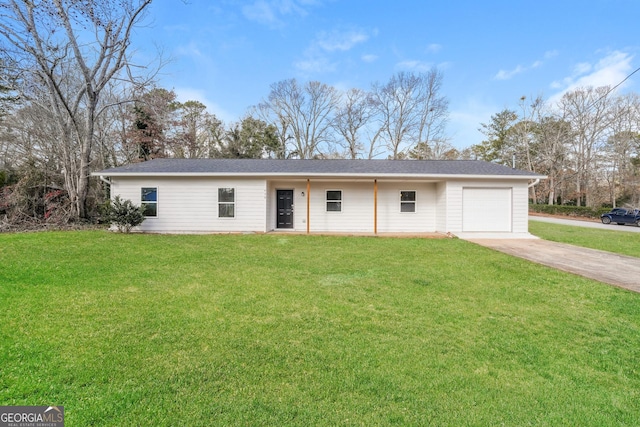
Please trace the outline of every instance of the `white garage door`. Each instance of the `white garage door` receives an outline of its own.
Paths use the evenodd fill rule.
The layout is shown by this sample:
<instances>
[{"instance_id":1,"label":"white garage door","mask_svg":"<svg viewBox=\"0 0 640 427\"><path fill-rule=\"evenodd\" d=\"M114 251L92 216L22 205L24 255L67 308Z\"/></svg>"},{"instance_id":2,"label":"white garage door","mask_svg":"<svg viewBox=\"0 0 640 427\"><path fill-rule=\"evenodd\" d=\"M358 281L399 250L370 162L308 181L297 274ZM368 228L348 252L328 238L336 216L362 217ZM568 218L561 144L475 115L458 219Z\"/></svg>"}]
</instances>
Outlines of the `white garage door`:
<instances>
[{"instance_id":1,"label":"white garage door","mask_svg":"<svg viewBox=\"0 0 640 427\"><path fill-rule=\"evenodd\" d=\"M463 232L512 232L512 188L463 188Z\"/></svg>"}]
</instances>

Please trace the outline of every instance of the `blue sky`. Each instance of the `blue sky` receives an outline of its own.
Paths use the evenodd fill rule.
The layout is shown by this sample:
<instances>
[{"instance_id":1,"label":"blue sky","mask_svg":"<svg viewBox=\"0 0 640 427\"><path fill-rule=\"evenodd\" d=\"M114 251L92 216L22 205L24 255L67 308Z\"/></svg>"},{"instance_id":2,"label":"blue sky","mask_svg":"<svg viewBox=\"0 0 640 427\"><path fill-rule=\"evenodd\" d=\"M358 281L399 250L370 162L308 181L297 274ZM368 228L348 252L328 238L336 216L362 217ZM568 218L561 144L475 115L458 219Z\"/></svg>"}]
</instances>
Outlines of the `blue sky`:
<instances>
[{"instance_id":1,"label":"blue sky","mask_svg":"<svg viewBox=\"0 0 640 427\"><path fill-rule=\"evenodd\" d=\"M317 80L341 89L356 88L369 89L374 82L385 83L397 71L425 71L436 65L442 72L444 79L442 94L450 101L450 118L447 131L455 148L464 148L482 141L483 135L477 131L481 123L488 123L492 115L506 108L517 109L522 96L556 100L566 91L582 86L616 85L640 66L640 0L441 1L311 0L157 0L152 3L143 27L134 33L134 46L140 58L153 58L158 46L171 61L161 70L160 87L175 90L180 101L199 100L226 123L240 119L250 107L268 96L271 84L286 79ZM619 92L640 91L640 71L619 87Z\"/></svg>"}]
</instances>

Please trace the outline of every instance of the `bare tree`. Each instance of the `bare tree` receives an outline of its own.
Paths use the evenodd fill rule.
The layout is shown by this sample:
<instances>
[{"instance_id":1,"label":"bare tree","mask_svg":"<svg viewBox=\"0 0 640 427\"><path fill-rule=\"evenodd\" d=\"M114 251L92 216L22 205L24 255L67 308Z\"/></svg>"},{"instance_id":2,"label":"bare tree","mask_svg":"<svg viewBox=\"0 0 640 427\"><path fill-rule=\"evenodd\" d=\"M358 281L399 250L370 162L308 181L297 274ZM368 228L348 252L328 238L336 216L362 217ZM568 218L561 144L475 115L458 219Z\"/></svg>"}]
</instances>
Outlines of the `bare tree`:
<instances>
[{"instance_id":1,"label":"bare tree","mask_svg":"<svg viewBox=\"0 0 640 427\"><path fill-rule=\"evenodd\" d=\"M256 106L250 107L248 114L249 116L256 117L271 125L275 131L276 145L268 154L269 158L284 159L289 158L290 154L287 149L287 143L290 138L289 134L289 130L291 126L287 117L274 111L271 104L267 102L264 102Z\"/></svg>"},{"instance_id":2,"label":"bare tree","mask_svg":"<svg viewBox=\"0 0 640 427\"><path fill-rule=\"evenodd\" d=\"M101 104L109 106L96 118L95 127L95 136L92 165L93 169L105 169L137 161L139 157L139 148L129 141L131 136L130 121L132 117L132 100L136 99L136 88L123 82L114 80L105 87L101 96Z\"/></svg>"},{"instance_id":3,"label":"bare tree","mask_svg":"<svg viewBox=\"0 0 640 427\"><path fill-rule=\"evenodd\" d=\"M609 200L613 207L616 207L617 199L621 197L628 200L632 206L640 202L640 193L638 189L640 182L637 177L637 165L633 160L638 158L640 139L640 97L634 93L623 96L617 97L612 104L610 111L610 122L611 134L606 143L603 156L606 160L605 176L609 184Z\"/></svg>"},{"instance_id":4,"label":"bare tree","mask_svg":"<svg viewBox=\"0 0 640 427\"><path fill-rule=\"evenodd\" d=\"M224 145L226 134L225 126L222 120L218 119L215 115L211 115L207 121L207 125L205 130L206 134L206 151L204 157L209 158L214 158L218 156L220 147Z\"/></svg>"},{"instance_id":5,"label":"bare tree","mask_svg":"<svg viewBox=\"0 0 640 427\"><path fill-rule=\"evenodd\" d=\"M151 0L125 0L114 2L107 0L78 1L74 0L5 0L0 9L0 35L6 43L6 52L23 74L23 80L30 85L23 87L23 93L35 96L31 99L47 107L51 112L56 121L57 135L64 160L65 189L71 199L75 217L87 217L87 200L96 118L101 114L100 97L105 87L113 79L120 76L129 63L127 54L133 29L140 21ZM40 89L35 93L29 91L36 86Z\"/></svg>"},{"instance_id":6,"label":"bare tree","mask_svg":"<svg viewBox=\"0 0 640 427\"><path fill-rule=\"evenodd\" d=\"M344 140L348 158L355 159L363 155L365 148L365 144L362 140L362 133L370 123L374 113L374 104L369 93L359 89L351 89L342 94L340 106L337 108L335 116L333 120L333 128ZM377 134L369 141L369 159L376 152L373 148L377 139Z\"/></svg>"},{"instance_id":7,"label":"bare tree","mask_svg":"<svg viewBox=\"0 0 640 427\"><path fill-rule=\"evenodd\" d=\"M557 196L561 191L564 186L567 173L568 150L571 140L571 125L561 117L551 113L540 110L538 112L536 134L535 138L536 152L536 156L535 161L537 165L537 171L547 175L547 179L544 183L547 189L547 203L551 205L555 204Z\"/></svg>"},{"instance_id":8,"label":"bare tree","mask_svg":"<svg viewBox=\"0 0 640 427\"><path fill-rule=\"evenodd\" d=\"M377 84L373 86L373 97L375 101L380 138L385 142L392 158L396 159L405 156L408 150L419 145L426 150L435 141L442 141L448 114L447 112L448 104L447 100L439 94L442 82L442 76L435 68L428 72L419 74L401 72L397 73L384 85ZM427 157L426 152L422 157Z\"/></svg>"},{"instance_id":9,"label":"bare tree","mask_svg":"<svg viewBox=\"0 0 640 427\"><path fill-rule=\"evenodd\" d=\"M537 164L536 159L538 146L534 143L538 129L539 124L536 120L544 106L544 102L541 96L534 98L532 102L528 104L526 96L521 96L520 101L521 116L519 122L513 126L512 132L512 136L514 140L514 148L512 166L534 172L536 172ZM536 190L535 186L529 187L529 198L534 204L537 203Z\"/></svg>"},{"instance_id":10,"label":"bare tree","mask_svg":"<svg viewBox=\"0 0 640 427\"><path fill-rule=\"evenodd\" d=\"M595 202L593 197L596 185L595 180L596 160L597 155L606 138L609 129L610 119L609 110L611 101L609 96L610 88L605 86L593 89L592 87L578 89L565 94L559 102L559 106L565 120L571 124L573 134L571 152L575 174L575 196L577 205L593 206Z\"/></svg>"},{"instance_id":11,"label":"bare tree","mask_svg":"<svg viewBox=\"0 0 640 427\"><path fill-rule=\"evenodd\" d=\"M295 79L289 79L273 84L267 101L262 103L258 108L269 123L276 123L281 142L285 147L291 137L294 145L292 155L304 159L309 159L319 154L331 151L332 132L331 134L332 115L338 103L339 97L335 88L316 81L309 82L301 87Z\"/></svg>"},{"instance_id":12,"label":"bare tree","mask_svg":"<svg viewBox=\"0 0 640 427\"><path fill-rule=\"evenodd\" d=\"M418 144L423 143L429 148L432 154L432 158L439 158L444 152L448 151L451 147L445 134L445 130L448 119L448 100L444 97L440 95L442 86L443 76L435 67L430 72L420 75L420 91L419 95L420 101L418 135Z\"/></svg>"},{"instance_id":13,"label":"bare tree","mask_svg":"<svg viewBox=\"0 0 640 427\"><path fill-rule=\"evenodd\" d=\"M416 125L416 110L419 104L414 95L417 91L418 79L415 75L402 72L393 76L385 86L374 85L373 92L376 103L380 134L391 153L390 157L397 159L402 150L416 141L412 138Z\"/></svg>"}]
</instances>

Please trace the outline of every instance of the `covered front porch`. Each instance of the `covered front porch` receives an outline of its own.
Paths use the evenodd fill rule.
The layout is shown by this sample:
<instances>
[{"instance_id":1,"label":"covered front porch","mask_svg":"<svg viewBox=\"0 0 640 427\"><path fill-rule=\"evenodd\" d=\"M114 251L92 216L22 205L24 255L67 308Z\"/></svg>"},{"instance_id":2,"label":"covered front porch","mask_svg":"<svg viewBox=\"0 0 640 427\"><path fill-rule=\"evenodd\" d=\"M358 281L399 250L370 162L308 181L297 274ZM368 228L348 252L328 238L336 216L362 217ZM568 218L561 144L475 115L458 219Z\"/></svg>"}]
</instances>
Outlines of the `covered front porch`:
<instances>
[{"instance_id":1,"label":"covered front porch","mask_svg":"<svg viewBox=\"0 0 640 427\"><path fill-rule=\"evenodd\" d=\"M437 189L438 183L433 181L419 180L362 179L350 180L309 178L294 180L271 180L267 182L267 231L301 232L310 234L325 233L356 233L366 235L376 235L418 233L437 233L437 216L438 212Z\"/></svg>"}]
</instances>

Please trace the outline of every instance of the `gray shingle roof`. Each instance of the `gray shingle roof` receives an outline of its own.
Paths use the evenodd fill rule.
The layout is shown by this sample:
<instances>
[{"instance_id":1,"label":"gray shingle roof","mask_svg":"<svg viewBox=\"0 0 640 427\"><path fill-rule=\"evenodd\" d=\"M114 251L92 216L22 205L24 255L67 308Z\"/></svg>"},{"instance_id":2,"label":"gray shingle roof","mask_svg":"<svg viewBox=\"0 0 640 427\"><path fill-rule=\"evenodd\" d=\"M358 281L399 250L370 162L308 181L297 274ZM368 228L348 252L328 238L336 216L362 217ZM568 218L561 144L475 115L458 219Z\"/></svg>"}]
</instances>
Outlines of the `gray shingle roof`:
<instances>
[{"instance_id":1,"label":"gray shingle roof","mask_svg":"<svg viewBox=\"0 0 640 427\"><path fill-rule=\"evenodd\" d=\"M92 173L93 175L114 176L139 175L236 175L291 176L295 175L324 176L339 176L346 177L352 175L362 176L409 175L417 176L450 175L489 176L542 178L543 176L535 173L511 168L498 164L474 160L315 160L236 159L235 159L155 159L146 162L136 163Z\"/></svg>"}]
</instances>

